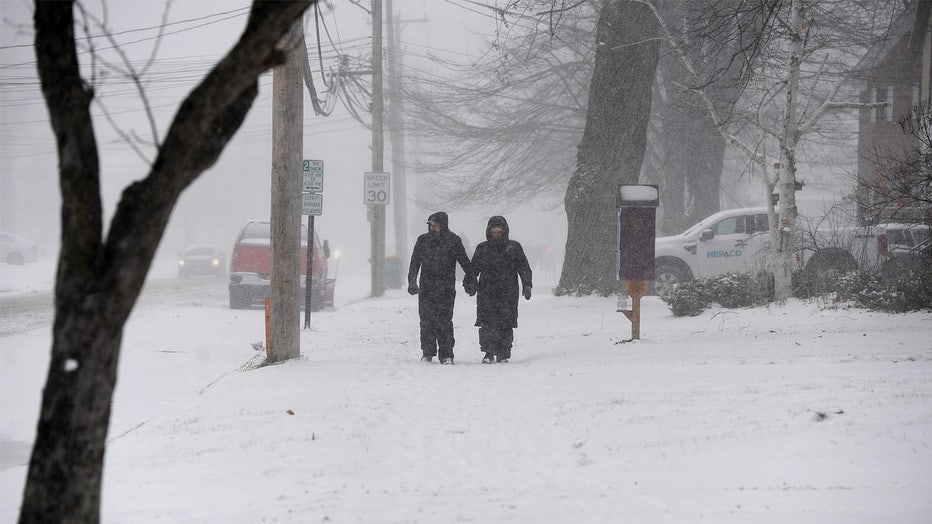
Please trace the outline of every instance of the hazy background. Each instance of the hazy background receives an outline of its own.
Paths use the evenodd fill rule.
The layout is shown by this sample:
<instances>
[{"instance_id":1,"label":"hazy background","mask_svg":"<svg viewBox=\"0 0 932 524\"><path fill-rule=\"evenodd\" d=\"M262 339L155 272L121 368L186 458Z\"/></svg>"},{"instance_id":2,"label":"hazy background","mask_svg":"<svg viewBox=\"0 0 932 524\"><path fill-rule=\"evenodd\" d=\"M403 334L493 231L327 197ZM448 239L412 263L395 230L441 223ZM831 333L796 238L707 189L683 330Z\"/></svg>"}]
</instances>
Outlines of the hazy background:
<instances>
[{"instance_id":1,"label":"hazy background","mask_svg":"<svg viewBox=\"0 0 932 524\"><path fill-rule=\"evenodd\" d=\"M32 3L25 0L0 0L0 229L38 242L41 257L55 257L58 248L60 203L56 151L38 81L33 51ZM178 0L171 3L160 42L157 37L166 3L161 0L88 2L87 9L105 21L115 41L138 70L155 57L142 79L161 140L180 102L239 37L248 16L248 1ZM246 120L215 166L204 173L181 197L159 249L158 259L172 258L188 244L211 243L228 253L239 230L247 220L270 218L271 122L271 71L261 78L259 95ZM304 158L324 160L323 215L315 219L318 232L340 255L341 272L369 272L370 229L363 200L363 174L371 169L371 133L338 102L330 117L316 116L305 91L304 98ZM547 266L538 266L536 285L556 285L565 243L566 223L561 194L539 199L537 207L479 206L467 210L435 206L430 178L407 169L407 247L404 253L395 253L394 207L386 208L386 255L407 259L417 235L426 231L426 217L440 208L450 213L452 229L463 236L469 250L482 240L488 216L504 214L511 224L512 238L523 242L534 267L544 262L541 254L551 249ZM110 120L97 105L92 106L102 169L103 201L108 218L126 185L146 175L155 150L151 145L140 147L144 160L113 127L152 143L152 134L137 88L116 71L124 64L98 27L91 27L98 66L92 72L90 53L79 54L86 78L93 78L97 99L105 105ZM496 30L507 32L485 8L466 0L393 0L393 8L402 21L400 35L404 79L448 77L452 74L438 65L443 59L466 63L488 52ZM349 56L352 69L368 69L371 49L370 1L321 4L323 71L337 68L337 55ZM807 188L797 195L803 212L823 207L853 190L855 141L832 151L832 161L800 159L800 174ZM745 158L728 153L722 180L722 208L763 205L761 182L747 174ZM318 93L327 96L321 80L313 10L305 18L305 31ZM405 162L410 166L419 161L420 144L408 137ZM856 131L856 112L838 115L838 126ZM388 130L385 134L384 171L393 169Z\"/></svg>"},{"instance_id":2,"label":"hazy background","mask_svg":"<svg viewBox=\"0 0 932 524\"><path fill-rule=\"evenodd\" d=\"M37 78L33 51L32 2L0 0L0 200L0 228L39 243L40 257L55 257L58 247L60 202L55 145ZM178 0L170 5L164 36L154 52L166 3L159 0L87 3L87 9L105 21L115 39L137 69L141 69L155 52L156 58L143 80L161 140L181 100L237 40L248 17L248 1ZM204 173L182 196L160 246L158 257L173 257L188 244L211 243L228 252L240 228L247 220L270 218L271 120L271 71L261 78L259 95L246 120L215 166ZM317 232L341 253L341 271L368 270L370 228L363 203L363 173L371 170L371 133L338 103L330 117L315 116L306 92L304 98L304 157L325 161L323 215L316 219ZM394 9L402 20L401 37L406 75L427 76L440 73L431 57L467 59L487 51L486 36L496 30L493 19L472 9L437 0L394 0ZM446 209L451 215L451 229L464 235L472 247L482 240L488 216L504 213L512 225L512 236L527 246L551 245L557 252L563 249L566 227L561 205L554 211L503 208L471 210ZM124 187L148 173L147 163L119 135L100 109L94 106L95 132L100 149L104 206L108 221ZM349 2L337 2L320 10L332 41L323 36L324 70L337 67L335 48L359 62L370 57L372 28L367 11ZM96 94L123 133L133 133L151 142L152 133L135 85L111 71L105 78L98 67ZM431 202L431 183L408 170L408 251L419 233L425 232L427 215L437 208L416 206L415 201ZM326 90L320 80L313 16L305 16L305 30L318 92ZM100 58L118 67L123 64L104 36L92 40ZM386 256L395 255L393 209L386 209ZM407 163L417 162L418 144L409 139L406 144ZM391 154L386 131L384 169L391 171ZM90 54L79 56L88 78ZM155 151L151 145L140 150L151 161ZM100 29L92 28L90 34L101 35Z\"/></svg>"}]
</instances>

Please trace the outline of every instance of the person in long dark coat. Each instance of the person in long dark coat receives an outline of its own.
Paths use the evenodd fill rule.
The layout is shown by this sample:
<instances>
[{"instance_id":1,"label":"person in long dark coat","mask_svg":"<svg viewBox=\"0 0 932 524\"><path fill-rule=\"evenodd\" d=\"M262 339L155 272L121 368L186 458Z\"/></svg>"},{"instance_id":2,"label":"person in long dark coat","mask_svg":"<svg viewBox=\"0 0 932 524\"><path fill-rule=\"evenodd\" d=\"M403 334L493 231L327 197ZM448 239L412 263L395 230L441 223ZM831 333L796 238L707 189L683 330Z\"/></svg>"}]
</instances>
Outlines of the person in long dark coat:
<instances>
[{"instance_id":1,"label":"person in long dark coat","mask_svg":"<svg viewBox=\"0 0 932 524\"><path fill-rule=\"evenodd\" d=\"M431 214L428 220L428 232L419 236L416 241L411 258L408 274L408 292L413 295L419 295L418 304L420 323L420 339L422 354L421 361L429 362L439 353L441 364L453 364L455 339L452 320L456 293L456 266L458 262L465 272L464 283L472 277L469 259L460 237L450 231L448 214L442 211ZM469 285L470 291L475 286Z\"/></svg>"},{"instance_id":2,"label":"person in long dark coat","mask_svg":"<svg viewBox=\"0 0 932 524\"><path fill-rule=\"evenodd\" d=\"M478 278L477 289L477 319L475 325L479 327L479 338L480 348L485 354L482 363L508 362L511 357L514 336L513 329L517 327L519 292L519 279L523 295L528 301L531 297L532 281L532 272L526 256L520 243L509 238L509 227L505 218L501 216L494 216L489 219L486 231L487 240L477 246L472 259L473 275ZM467 292L472 284L467 282Z\"/></svg>"}]
</instances>

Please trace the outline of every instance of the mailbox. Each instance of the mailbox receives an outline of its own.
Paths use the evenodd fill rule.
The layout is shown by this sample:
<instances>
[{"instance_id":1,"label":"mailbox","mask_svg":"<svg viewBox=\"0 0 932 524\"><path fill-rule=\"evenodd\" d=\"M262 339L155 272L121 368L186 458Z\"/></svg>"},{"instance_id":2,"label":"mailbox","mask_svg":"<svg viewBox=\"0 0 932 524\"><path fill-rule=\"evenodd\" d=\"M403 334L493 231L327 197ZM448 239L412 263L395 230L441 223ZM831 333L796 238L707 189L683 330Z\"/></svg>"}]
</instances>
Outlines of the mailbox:
<instances>
[{"instance_id":1,"label":"mailbox","mask_svg":"<svg viewBox=\"0 0 932 524\"><path fill-rule=\"evenodd\" d=\"M616 262L618 279L624 281L649 281L653 279L654 270L656 209L659 204L659 193L657 185L621 185L619 191L617 222L617 243Z\"/></svg>"}]
</instances>

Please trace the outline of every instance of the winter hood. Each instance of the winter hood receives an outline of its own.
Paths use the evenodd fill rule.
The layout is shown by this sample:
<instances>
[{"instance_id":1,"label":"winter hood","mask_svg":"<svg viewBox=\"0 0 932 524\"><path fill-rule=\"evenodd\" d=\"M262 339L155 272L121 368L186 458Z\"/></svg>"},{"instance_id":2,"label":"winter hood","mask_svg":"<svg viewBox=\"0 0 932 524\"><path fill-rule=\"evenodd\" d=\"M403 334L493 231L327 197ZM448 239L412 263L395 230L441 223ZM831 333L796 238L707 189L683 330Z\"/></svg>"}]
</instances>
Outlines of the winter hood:
<instances>
[{"instance_id":1,"label":"winter hood","mask_svg":"<svg viewBox=\"0 0 932 524\"><path fill-rule=\"evenodd\" d=\"M486 230L486 239L491 241L492 239L491 231L494 227L498 227L502 228L504 232L502 238L504 240L509 240L509 227L506 220L503 216L494 216L489 219L488 224Z\"/></svg>"}]
</instances>

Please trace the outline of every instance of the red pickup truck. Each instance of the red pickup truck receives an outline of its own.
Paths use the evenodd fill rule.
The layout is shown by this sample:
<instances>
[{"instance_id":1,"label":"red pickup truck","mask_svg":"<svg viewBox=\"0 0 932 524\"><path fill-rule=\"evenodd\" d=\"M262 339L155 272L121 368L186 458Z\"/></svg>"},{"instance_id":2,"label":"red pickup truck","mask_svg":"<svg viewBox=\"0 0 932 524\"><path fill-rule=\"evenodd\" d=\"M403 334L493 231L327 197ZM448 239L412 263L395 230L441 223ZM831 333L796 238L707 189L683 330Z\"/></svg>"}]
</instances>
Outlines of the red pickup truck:
<instances>
[{"instance_id":1,"label":"red pickup truck","mask_svg":"<svg viewBox=\"0 0 932 524\"><path fill-rule=\"evenodd\" d=\"M234 244L230 261L229 303L231 309L244 309L256 303L261 303L270 295L271 252L270 221L250 221L243 227ZM328 272L327 259L330 253L329 244L325 239L321 245L316 234L314 238L311 284L311 310L316 311L333 306L335 280L327 278ZM301 281L301 306L305 303L304 295L306 291L307 229L302 224Z\"/></svg>"}]
</instances>

